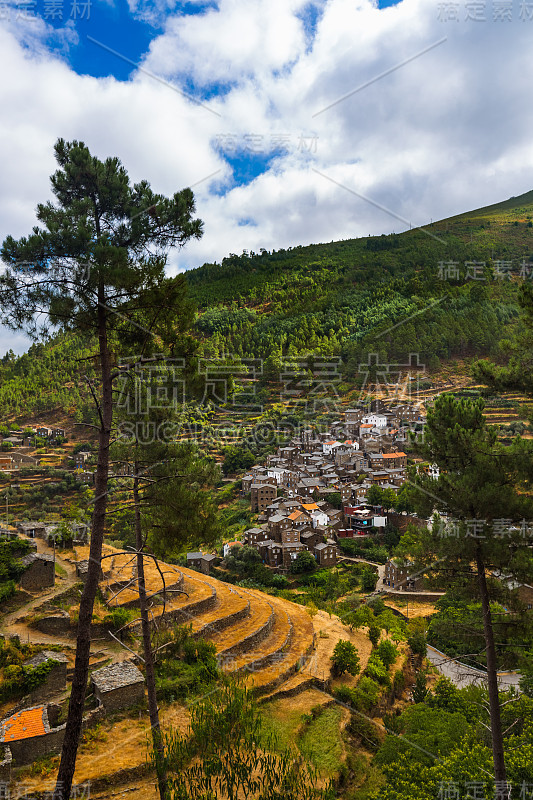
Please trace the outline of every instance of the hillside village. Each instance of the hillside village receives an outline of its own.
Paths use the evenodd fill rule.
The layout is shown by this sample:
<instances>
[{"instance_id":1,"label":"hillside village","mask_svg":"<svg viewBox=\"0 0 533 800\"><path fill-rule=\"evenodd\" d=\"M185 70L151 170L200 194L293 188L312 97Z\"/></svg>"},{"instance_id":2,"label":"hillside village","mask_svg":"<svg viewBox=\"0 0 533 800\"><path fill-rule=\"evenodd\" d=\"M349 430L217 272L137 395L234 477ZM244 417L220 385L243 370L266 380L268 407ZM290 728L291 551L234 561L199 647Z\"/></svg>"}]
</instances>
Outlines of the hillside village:
<instances>
[{"instance_id":1,"label":"hillside village","mask_svg":"<svg viewBox=\"0 0 533 800\"><path fill-rule=\"evenodd\" d=\"M389 515L381 506L368 504L367 493L373 486L397 492L406 481L407 456L402 447L407 447L410 431L423 429L425 416L418 407L410 404L389 406L380 400L371 402L372 408L347 409L344 420L332 424L330 431L317 436L312 429L305 430L288 444L279 448L275 455L269 455L265 465L255 465L242 478L242 496L250 498L251 510L257 517L257 525L244 531L241 543L255 548L260 554L264 564L277 572L286 573L300 552L311 552L319 567L334 567L341 552L338 545L341 540L356 537L370 537L375 530L388 525ZM188 553L188 564L207 572L216 559L214 554ZM405 580L399 581L400 588L414 588L414 583L405 575ZM404 528L411 519L417 524L423 521L411 517L400 522ZM227 556L232 542L224 546L223 556Z\"/></svg>"}]
</instances>

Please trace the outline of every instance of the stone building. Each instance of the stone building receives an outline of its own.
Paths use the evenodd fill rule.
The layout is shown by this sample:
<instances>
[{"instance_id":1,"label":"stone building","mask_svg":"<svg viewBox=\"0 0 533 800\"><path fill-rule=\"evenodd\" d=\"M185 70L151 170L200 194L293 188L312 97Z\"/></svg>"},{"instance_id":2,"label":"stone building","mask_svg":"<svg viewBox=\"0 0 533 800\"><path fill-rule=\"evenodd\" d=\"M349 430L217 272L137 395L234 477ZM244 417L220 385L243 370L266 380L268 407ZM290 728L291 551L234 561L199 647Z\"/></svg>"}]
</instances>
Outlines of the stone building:
<instances>
[{"instance_id":1,"label":"stone building","mask_svg":"<svg viewBox=\"0 0 533 800\"><path fill-rule=\"evenodd\" d=\"M99 705L103 706L107 712L112 712L132 706L144 698L144 677L134 664L129 661L125 661L107 666L92 673L91 680L95 696Z\"/></svg>"},{"instance_id":2,"label":"stone building","mask_svg":"<svg viewBox=\"0 0 533 800\"><path fill-rule=\"evenodd\" d=\"M65 733L65 725L54 728L50 725L47 706L39 705L18 712L3 720L0 724L0 742L11 754L15 766L32 763L38 759L60 751Z\"/></svg>"},{"instance_id":3,"label":"stone building","mask_svg":"<svg viewBox=\"0 0 533 800\"><path fill-rule=\"evenodd\" d=\"M38 522L22 522L17 524L18 531L22 534L27 536L31 538L35 538L37 537L44 538L46 526L44 523Z\"/></svg>"},{"instance_id":4,"label":"stone building","mask_svg":"<svg viewBox=\"0 0 533 800\"><path fill-rule=\"evenodd\" d=\"M262 528L257 527L253 527L245 531L243 537L245 545L252 546L257 546L260 542L264 541L269 538L267 532Z\"/></svg>"},{"instance_id":5,"label":"stone building","mask_svg":"<svg viewBox=\"0 0 533 800\"><path fill-rule=\"evenodd\" d=\"M198 570L204 574L209 575L211 566L216 562L218 557L213 554L206 554L199 552L194 552L190 553L187 553L187 567Z\"/></svg>"},{"instance_id":6,"label":"stone building","mask_svg":"<svg viewBox=\"0 0 533 800\"><path fill-rule=\"evenodd\" d=\"M425 587L424 578L420 575L413 574L413 565L407 562L396 559L389 559L385 565L383 584L393 589L401 591L422 591Z\"/></svg>"},{"instance_id":7,"label":"stone building","mask_svg":"<svg viewBox=\"0 0 533 800\"><path fill-rule=\"evenodd\" d=\"M259 512L264 510L277 496L277 490L275 485L268 483L253 483L250 488L251 494L251 508L252 512Z\"/></svg>"},{"instance_id":8,"label":"stone building","mask_svg":"<svg viewBox=\"0 0 533 800\"><path fill-rule=\"evenodd\" d=\"M42 553L31 553L20 560L26 568L19 581L21 588L31 591L37 591L44 588L55 586L55 563L53 555Z\"/></svg>"},{"instance_id":9,"label":"stone building","mask_svg":"<svg viewBox=\"0 0 533 800\"><path fill-rule=\"evenodd\" d=\"M336 545L331 539L326 542L319 543L314 546L314 554L320 566L325 567L330 567L335 565L337 560L337 549Z\"/></svg>"},{"instance_id":10,"label":"stone building","mask_svg":"<svg viewBox=\"0 0 533 800\"><path fill-rule=\"evenodd\" d=\"M67 656L60 652L50 651L45 650L39 653L35 656L23 663L25 667L36 667L49 661L56 662L47 677L46 682L35 689L30 696L32 705L41 702L66 689L67 679L67 668L68 660Z\"/></svg>"}]
</instances>

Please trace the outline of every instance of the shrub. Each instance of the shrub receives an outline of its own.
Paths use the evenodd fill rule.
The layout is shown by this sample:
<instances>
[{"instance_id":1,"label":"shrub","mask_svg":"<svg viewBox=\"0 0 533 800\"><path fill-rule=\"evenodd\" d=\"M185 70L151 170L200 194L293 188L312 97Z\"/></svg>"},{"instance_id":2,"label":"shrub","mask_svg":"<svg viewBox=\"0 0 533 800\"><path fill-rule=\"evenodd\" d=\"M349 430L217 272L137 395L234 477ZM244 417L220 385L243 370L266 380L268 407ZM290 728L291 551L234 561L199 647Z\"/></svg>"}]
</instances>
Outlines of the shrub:
<instances>
[{"instance_id":1,"label":"shrub","mask_svg":"<svg viewBox=\"0 0 533 800\"><path fill-rule=\"evenodd\" d=\"M372 652L365 671L368 676L381 685L390 685L390 678L386 667L381 659L376 652Z\"/></svg>"},{"instance_id":2,"label":"shrub","mask_svg":"<svg viewBox=\"0 0 533 800\"><path fill-rule=\"evenodd\" d=\"M406 685L406 681L405 676L402 670L397 670L394 675L393 682L393 689L395 697L400 697L404 690Z\"/></svg>"},{"instance_id":3,"label":"shrub","mask_svg":"<svg viewBox=\"0 0 533 800\"><path fill-rule=\"evenodd\" d=\"M363 592L372 592L375 590L378 578L378 576L371 567L366 567L363 571L361 575L361 588Z\"/></svg>"},{"instance_id":4,"label":"shrub","mask_svg":"<svg viewBox=\"0 0 533 800\"><path fill-rule=\"evenodd\" d=\"M424 631L419 629L414 631L408 638L407 642L413 654L421 657L425 657L427 653L427 646L426 639Z\"/></svg>"},{"instance_id":5,"label":"shrub","mask_svg":"<svg viewBox=\"0 0 533 800\"><path fill-rule=\"evenodd\" d=\"M159 656L156 665L156 685L158 696L161 700L185 699L190 694L204 691L220 676L216 656L216 647L214 643L201 639L197 641L192 637L191 626L175 626L162 630L157 634L154 650L159 649Z\"/></svg>"},{"instance_id":6,"label":"shrub","mask_svg":"<svg viewBox=\"0 0 533 800\"><path fill-rule=\"evenodd\" d=\"M360 670L360 663L356 648L350 641L340 639L336 644L331 658L332 664L332 673L335 675L342 675L345 671L352 675L358 674Z\"/></svg>"},{"instance_id":7,"label":"shrub","mask_svg":"<svg viewBox=\"0 0 533 800\"><path fill-rule=\"evenodd\" d=\"M35 667L26 667L16 664L7 665L4 669L3 674L3 679L0 685L0 703L10 699L17 699L34 690L45 682L50 672L58 663L56 660L49 660Z\"/></svg>"},{"instance_id":8,"label":"shrub","mask_svg":"<svg viewBox=\"0 0 533 800\"><path fill-rule=\"evenodd\" d=\"M426 675L423 671L419 671L416 676L415 682L412 693L412 696L414 703L421 703L425 701L428 695L428 690L426 684Z\"/></svg>"},{"instance_id":9,"label":"shrub","mask_svg":"<svg viewBox=\"0 0 533 800\"><path fill-rule=\"evenodd\" d=\"M384 639L377 647L377 653L380 658L387 669L394 663L398 655L398 650L392 642L388 639Z\"/></svg>"},{"instance_id":10,"label":"shrub","mask_svg":"<svg viewBox=\"0 0 533 800\"><path fill-rule=\"evenodd\" d=\"M133 612L123 607L118 607L112 609L102 620L103 624L117 630L123 627L133 619Z\"/></svg>"},{"instance_id":11,"label":"shrub","mask_svg":"<svg viewBox=\"0 0 533 800\"><path fill-rule=\"evenodd\" d=\"M368 635L371 642L374 647L378 644L380 636L381 631L379 627L375 624L371 624L369 628Z\"/></svg>"},{"instance_id":12,"label":"shrub","mask_svg":"<svg viewBox=\"0 0 533 800\"><path fill-rule=\"evenodd\" d=\"M315 570L317 566L316 560L309 551L304 550L299 553L296 558L291 562L290 569L291 573L295 574L302 573L311 572Z\"/></svg>"}]
</instances>

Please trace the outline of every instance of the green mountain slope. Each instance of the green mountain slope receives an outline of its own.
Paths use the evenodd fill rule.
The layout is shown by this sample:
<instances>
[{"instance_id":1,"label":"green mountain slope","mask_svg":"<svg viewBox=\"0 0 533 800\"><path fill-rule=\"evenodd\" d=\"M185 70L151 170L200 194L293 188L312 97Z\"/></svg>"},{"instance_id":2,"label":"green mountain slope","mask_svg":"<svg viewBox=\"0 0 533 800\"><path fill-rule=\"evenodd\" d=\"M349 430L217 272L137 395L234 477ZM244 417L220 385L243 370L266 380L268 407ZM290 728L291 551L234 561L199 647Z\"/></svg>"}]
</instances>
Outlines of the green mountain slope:
<instances>
[{"instance_id":1,"label":"green mountain slope","mask_svg":"<svg viewBox=\"0 0 533 800\"><path fill-rule=\"evenodd\" d=\"M368 351L378 351L383 359L398 359L417 351L427 364L436 366L439 358L494 351L499 341L516 319L516 292L524 259L527 263L533 250L533 191L500 204L467 213L403 234L358 239L256 254L231 255L218 264L207 264L188 273L190 290L199 307L198 331L205 337L204 354L217 356L229 352L243 356L269 358L273 353L291 357L311 353L341 356L348 376Z\"/></svg>"},{"instance_id":2,"label":"green mountain slope","mask_svg":"<svg viewBox=\"0 0 533 800\"><path fill-rule=\"evenodd\" d=\"M190 294L198 305L197 331L200 341L200 355L219 358L234 354L239 357L267 359L267 377L275 377L281 359L316 355L340 358L347 381L351 381L370 353L377 352L382 361L404 362L410 353L418 353L422 362L435 369L442 359L497 352L499 341L508 334L518 319L516 299L519 283L533 271L528 265L533 258L533 191L504 202L433 223L426 228L402 233L290 248L271 252L231 254L219 264L206 264L187 273ZM0 415L4 420L22 412L31 413L56 408L85 415L87 396L84 376L91 365L89 344L61 335L17 358L7 355L0 363Z\"/></svg>"}]
</instances>

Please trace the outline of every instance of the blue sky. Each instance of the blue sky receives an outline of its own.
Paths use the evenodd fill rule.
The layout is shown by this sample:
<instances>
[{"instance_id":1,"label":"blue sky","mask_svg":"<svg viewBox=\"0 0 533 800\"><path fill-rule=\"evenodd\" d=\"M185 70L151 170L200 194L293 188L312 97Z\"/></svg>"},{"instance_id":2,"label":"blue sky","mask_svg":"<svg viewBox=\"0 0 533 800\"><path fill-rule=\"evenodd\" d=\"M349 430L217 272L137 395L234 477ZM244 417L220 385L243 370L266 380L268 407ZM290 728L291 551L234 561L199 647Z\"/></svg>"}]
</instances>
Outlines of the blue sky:
<instances>
[{"instance_id":1,"label":"blue sky","mask_svg":"<svg viewBox=\"0 0 533 800\"><path fill-rule=\"evenodd\" d=\"M151 40L164 32L165 16L139 15L132 12L126 0L114 0L107 2L100 0L66 0L59 4L62 8L62 19L54 14L50 5L46 5L46 0L37 0L35 10L56 30L61 29L67 19L73 19L79 38L78 42L70 48L67 57L69 64L80 76L85 74L100 78L112 75L119 80L128 80L148 49ZM176 3L173 9L173 15L188 16L201 15L208 9L216 7L216 2ZM310 34L316 30L316 21L320 13L318 7L310 4L302 15ZM398 0L379 0L378 8L386 8L397 4ZM115 55L109 50L113 50L122 56ZM95 41L105 45L100 47Z\"/></svg>"},{"instance_id":2,"label":"blue sky","mask_svg":"<svg viewBox=\"0 0 533 800\"><path fill-rule=\"evenodd\" d=\"M0 15L0 101L3 111L0 121L0 237L25 235L35 223L35 206L50 197L49 175L54 171L53 146L58 137L84 140L97 156L119 155L133 180L148 179L155 190L169 194L191 185L205 232L201 240L169 255L169 273L247 250L271 249L401 230L526 192L533 187L533 92L529 75L533 72L533 2L490 0L482 2L427 0L294 0L219 0L179 3L168 0L91 0L89 15L84 0L28 0L34 13L24 18L21 0L8 0L12 16ZM0 350L24 348L24 341L4 335L0 327ZM52 19L51 8L63 10Z\"/></svg>"}]
</instances>

